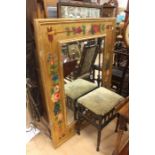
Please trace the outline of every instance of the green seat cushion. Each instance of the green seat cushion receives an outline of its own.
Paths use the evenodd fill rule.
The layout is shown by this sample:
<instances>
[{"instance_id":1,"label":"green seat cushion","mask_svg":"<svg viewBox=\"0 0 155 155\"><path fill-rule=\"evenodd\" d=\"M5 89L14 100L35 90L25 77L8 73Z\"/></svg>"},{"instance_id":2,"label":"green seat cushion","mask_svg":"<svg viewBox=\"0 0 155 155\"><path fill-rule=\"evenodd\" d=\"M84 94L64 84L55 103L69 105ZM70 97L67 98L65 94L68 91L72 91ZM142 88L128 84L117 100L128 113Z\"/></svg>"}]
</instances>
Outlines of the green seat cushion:
<instances>
[{"instance_id":1,"label":"green seat cushion","mask_svg":"<svg viewBox=\"0 0 155 155\"><path fill-rule=\"evenodd\" d=\"M65 94L70 97L70 98L74 100L85 94L90 91L96 88L97 88L97 84L81 79L78 79L74 81L69 83L65 84Z\"/></svg>"},{"instance_id":2,"label":"green seat cushion","mask_svg":"<svg viewBox=\"0 0 155 155\"><path fill-rule=\"evenodd\" d=\"M96 89L93 91L87 94L82 97L81 97L76 101L81 104L88 109L98 115L103 115L105 114L114 108L114 106L116 106L119 102L120 101L124 99L125 98L121 96L112 91L109 90L103 87L99 87L101 88Z\"/></svg>"}]
</instances>

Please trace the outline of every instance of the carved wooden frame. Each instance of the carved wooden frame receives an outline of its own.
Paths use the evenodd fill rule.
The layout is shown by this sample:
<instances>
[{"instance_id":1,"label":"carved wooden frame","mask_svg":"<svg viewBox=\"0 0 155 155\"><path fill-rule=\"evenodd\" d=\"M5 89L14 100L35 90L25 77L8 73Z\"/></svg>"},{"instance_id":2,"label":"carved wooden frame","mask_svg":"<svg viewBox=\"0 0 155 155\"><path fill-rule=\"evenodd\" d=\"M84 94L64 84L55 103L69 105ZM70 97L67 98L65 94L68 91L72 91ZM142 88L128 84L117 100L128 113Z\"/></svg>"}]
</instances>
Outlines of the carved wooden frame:
<instances>
[{"instance_id":1,"label":"carved wooden frame","mask_svg":"<svg viewBox=\"0 0 155 155\"><path fill-rule=\"evenodd\" d=\"M52 140L54 147L57 147L68 139L75 134L75 122L69 125L67 125L66 111L64 89L64 83L63 76L61 52L61 48L63 43L67 43L79 40L83 40L102 37L105 38L105 47L103 51L102 50L103 56L103 60L102 73L104 78L102 79L104 86L110 88L111 82L112 61L113 55L113 49L115 34L115 18L96 18L92 19L35 19L34 23L35 27L35 36L37 49L36 52L36 56L38 63L42 92L43 99L44 101L44 105L46 112L48 124L51 134Z\"/></svg>"}]
</instances>

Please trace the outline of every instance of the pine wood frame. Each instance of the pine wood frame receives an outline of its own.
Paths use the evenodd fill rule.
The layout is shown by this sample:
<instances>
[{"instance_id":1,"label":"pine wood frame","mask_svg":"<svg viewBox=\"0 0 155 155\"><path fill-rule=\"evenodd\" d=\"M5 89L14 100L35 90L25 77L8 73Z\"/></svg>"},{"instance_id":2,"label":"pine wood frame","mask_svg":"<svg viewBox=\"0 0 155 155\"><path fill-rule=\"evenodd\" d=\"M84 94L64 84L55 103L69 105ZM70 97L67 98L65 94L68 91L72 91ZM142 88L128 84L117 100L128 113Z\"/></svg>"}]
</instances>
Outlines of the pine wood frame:
<instances>
[{"instance_id":1,"label":"pine wood frame","mask_svg":"<svg viewBox=\"0 0 155 155\"><path fill-rule=\"evenodd\" d=\"M115 36L115 18L96 18L94 19L35 19L34 23L35 27L35 36L37 49L36 52L36 57L38 61L38 65L40 77L40 82L42 90L42 94L44 102L45 112L46 110L45 116L47 116L48 125L51 132L52 143L54 147L57 147L63 143L75 134L75 122L69 125L67 125L66 111L64 89L64 85L62 65L61 56L61 44L79 40L83 40L101 37L105 37L105 47L103 52L103 56L102 77L105 77L102 81L105 87L110 88L111 84L112 61L114 40Z\"/></svg>"}]
</instances>

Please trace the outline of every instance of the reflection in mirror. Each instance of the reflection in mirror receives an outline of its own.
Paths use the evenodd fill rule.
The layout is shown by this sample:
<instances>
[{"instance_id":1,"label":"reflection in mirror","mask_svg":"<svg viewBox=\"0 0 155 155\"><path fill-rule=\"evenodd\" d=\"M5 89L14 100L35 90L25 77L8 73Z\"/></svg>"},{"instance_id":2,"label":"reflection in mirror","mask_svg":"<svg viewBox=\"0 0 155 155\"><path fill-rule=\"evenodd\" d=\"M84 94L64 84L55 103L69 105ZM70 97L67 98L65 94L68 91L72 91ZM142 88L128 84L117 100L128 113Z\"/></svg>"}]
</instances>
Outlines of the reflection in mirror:
<instances>
[{"instance_id":1,"label":"reflection in mirror","mask_svg":"<svg viewBox=\"0 0 155 155\"><path fill-rule=\"evenodd\" d=\"M100 85L99 82L101 82L101 70L95 70L95 68L96 66L101 68L102 64L104 47L104 39L103 37L101 38L97 38L85 40L80 40L73 42L69 42L61 44L61 51L63 63L63 65L64 85L65 85L64 88L69 83L70 83L79 78L87 80L97 84ZM73 102L70 98L65 95L65 100L66 104L67 122L68 125L72 123L76 118L74 111L74 106ZM65 88L64 91L65 93Z\"/></svg>"}]
</instances>

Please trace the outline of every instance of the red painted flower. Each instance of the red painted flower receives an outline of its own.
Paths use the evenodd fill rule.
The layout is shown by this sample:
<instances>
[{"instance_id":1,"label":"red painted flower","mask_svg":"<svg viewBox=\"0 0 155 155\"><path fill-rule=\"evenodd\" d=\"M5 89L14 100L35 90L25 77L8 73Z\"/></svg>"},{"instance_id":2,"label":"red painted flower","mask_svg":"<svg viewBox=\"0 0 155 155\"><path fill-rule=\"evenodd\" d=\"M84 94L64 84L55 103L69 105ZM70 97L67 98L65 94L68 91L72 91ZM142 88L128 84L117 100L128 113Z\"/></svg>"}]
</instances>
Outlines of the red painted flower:
<instances>
[{"instance_id":1,"label":"red painted flower","mask_svg":"<svg viewBox=\"0 0 155 155\"><path fill-rule=\"evenodd\" d=\"M52 66L54 63L54 61L52 59L50 63Z\"/></svg>"},{"instance_id":2,"label":"red painted flower","mask_svg":"<svg viewBox=\"0 0 155 155\"><path fill-rule=\"evenodd\" d=\"M76 33L81 33L82 31L81 27L77 27L79 28L76 28Z\"/></svg>"},{"instance_id":3,"label":"red painted flower","mask_svg":"<svg viewBox=\"0 0 155 155\"><path fill-rule=\"evenodd\" d=\"M58 102L60 98L60 94L58 93L56 93L51 96L51 100L54 102Z\"/></svg>"},{"instance_id":4,"label":"red painted flower","mask_svg":"<svg viewBox=\"0 0 155 155\"><path fill-rule=\"evenodd\" d=\"M54 101L57 102L60 98L60 94L59 93L55 93L54 96Z\"/></svg>"},{"instance_id":5,"label":"red painted flower","mask_svg":"<svg viewBox=\"0 0 155 155\"><path fill-rule=\"evenodd\" d=\"M99 32L100 30L100 26L98 25L93 25L93 29L95 33Z\"/></svg>"}]
</instances>

